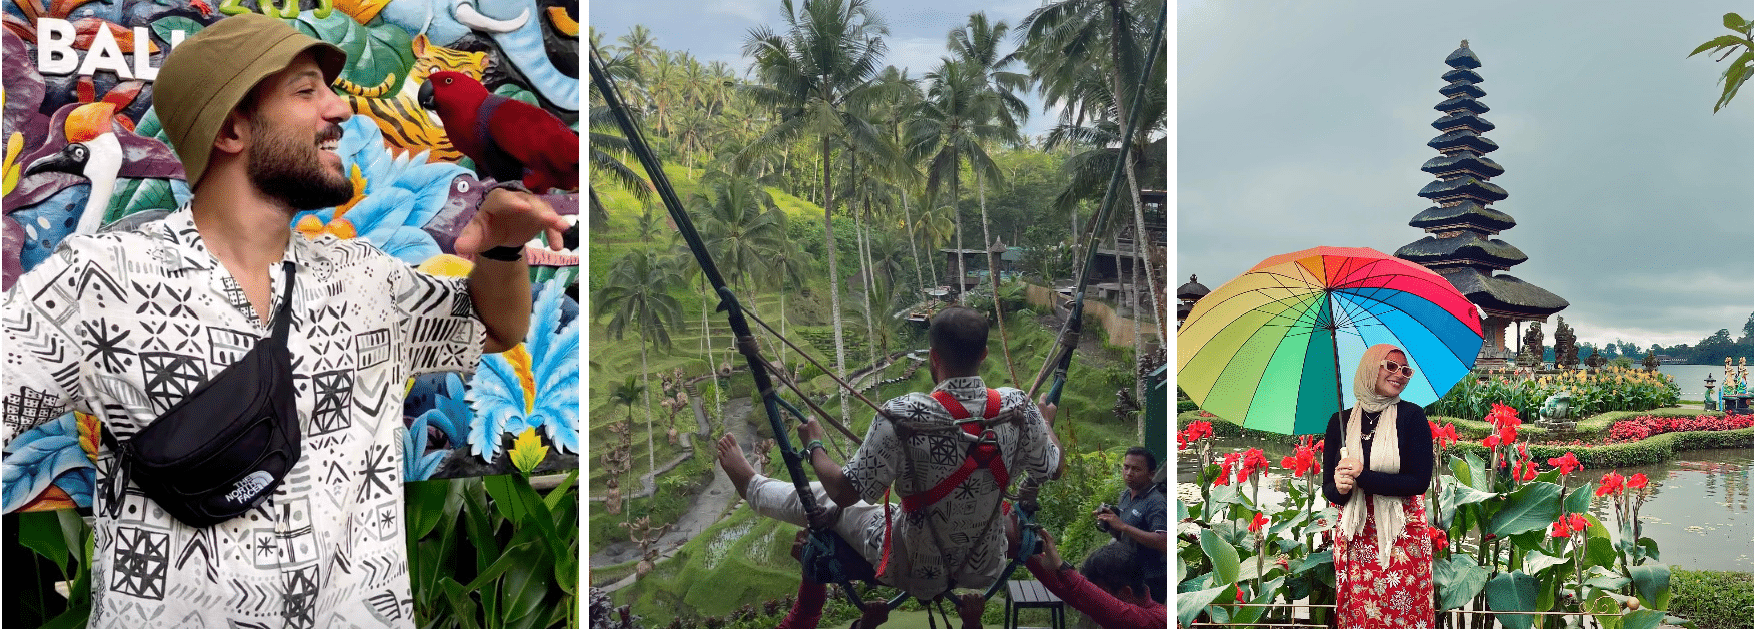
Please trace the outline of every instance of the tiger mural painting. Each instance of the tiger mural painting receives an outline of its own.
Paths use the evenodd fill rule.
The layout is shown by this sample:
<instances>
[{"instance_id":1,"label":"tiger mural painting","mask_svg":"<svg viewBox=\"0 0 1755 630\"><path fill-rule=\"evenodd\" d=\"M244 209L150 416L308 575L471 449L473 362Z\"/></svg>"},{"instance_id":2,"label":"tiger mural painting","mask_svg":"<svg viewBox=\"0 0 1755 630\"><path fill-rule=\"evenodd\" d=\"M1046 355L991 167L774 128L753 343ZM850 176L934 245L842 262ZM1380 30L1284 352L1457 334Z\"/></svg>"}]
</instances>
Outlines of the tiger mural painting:
<instances>
[{"instance_id":1,"label":"tiger mural painting","mask_svg":"<svg viewBox=\"0 0 1755 630\"><path fill-rule=\"evenodd\" d=\"M427 162L456 162L465 157L451 143L435 113L422 109L417 100L418 89L432 73L444 71L462 72L479 81L484 81L489 64L486 52L471 52L434 45L423 32L412 39L411 48L417 59L397 92L385 96L396 81L395 74L387 75L381 83L372 87L362 87L340 76L332 85L340 91L354 113L374 119L383 134L384 145L394 153L412 154L427 151Z\"/></svg>"}]
</instances>

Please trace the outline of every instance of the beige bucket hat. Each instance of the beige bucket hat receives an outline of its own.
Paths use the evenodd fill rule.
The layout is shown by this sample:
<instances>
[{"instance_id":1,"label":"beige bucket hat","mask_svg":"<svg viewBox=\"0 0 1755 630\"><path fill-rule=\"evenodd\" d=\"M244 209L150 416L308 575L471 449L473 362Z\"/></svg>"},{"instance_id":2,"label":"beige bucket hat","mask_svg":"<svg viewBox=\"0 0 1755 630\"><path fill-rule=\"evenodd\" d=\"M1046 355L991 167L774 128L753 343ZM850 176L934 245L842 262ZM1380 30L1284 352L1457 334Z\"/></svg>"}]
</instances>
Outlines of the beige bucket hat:
<instances>
[{"instance_id":1,"label":"beige bucket hat","mask_svg":"<svg viewBox=\"0 0 1755 630\"><path fill-rule=\"evenodd\" d=\"M347 55L342 49L304 34L282 20L255 13L246 13L219 20L178 45L163 63L154 85L154 109L185 169L187 181L192 188L198 184L206 168L217 135L225 118L262 78L285 69L296 56L313 49L326 81L332 82L346 65Z\"/></svg>"}]
</instances>

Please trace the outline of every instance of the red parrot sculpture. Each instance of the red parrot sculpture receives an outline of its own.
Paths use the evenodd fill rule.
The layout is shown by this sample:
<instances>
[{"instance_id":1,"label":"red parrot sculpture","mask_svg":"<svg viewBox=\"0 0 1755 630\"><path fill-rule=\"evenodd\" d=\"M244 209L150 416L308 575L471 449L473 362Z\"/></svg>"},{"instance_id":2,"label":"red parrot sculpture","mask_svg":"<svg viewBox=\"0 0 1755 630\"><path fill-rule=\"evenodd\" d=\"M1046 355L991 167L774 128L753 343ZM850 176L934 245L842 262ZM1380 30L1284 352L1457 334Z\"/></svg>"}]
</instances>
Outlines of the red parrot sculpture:
<instances>
[{"instance_id":1,"label":"red parrot sculpture","mask_svg":"<svg viewBox=\"0 0 1755 630\"><path fill-rule=\"evenodd\" d=\"M418 99L422 106L437 112L453 145L475 162L478 175L501 181L521 180L528 189L539 193L555 188L572 191L578 189L579 167L579 138L575 132L550 113L536 106L503 96L493 95L478 81L464 73L445 71L431 74L419 90Z\"/></svg>"}]
</instances>

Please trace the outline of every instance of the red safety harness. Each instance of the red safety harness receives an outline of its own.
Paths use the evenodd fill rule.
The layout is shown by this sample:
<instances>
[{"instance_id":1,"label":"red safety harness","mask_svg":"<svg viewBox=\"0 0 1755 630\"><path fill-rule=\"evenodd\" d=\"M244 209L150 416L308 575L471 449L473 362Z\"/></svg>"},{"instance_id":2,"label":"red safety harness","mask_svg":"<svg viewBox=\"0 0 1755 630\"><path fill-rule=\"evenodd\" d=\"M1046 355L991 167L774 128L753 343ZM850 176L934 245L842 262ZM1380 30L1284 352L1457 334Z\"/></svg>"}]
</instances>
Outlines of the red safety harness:
<instances>
[{"instance_id":1,"label":"red safety harness","mask_svg":"<svg viewBox=\"0 0 1755 630\"><path fill-rule=\"evenodd\" d=\"M987 401L981 418L972 419L964 404L942 389L930 394L960 425L962 431L979 439L969 449L961 466L929 490L904 497L901 504L906 512L917 512L933 505L945 498L977 470L986 469L990 471L999 487L1003 489L1009 485L1009 474L1005 467L998 443L991 430L982 428L980 420L998 417L1001 406L1001 397L998 391L990 388L987 392ZM888 500L890 492L887 488L885 504L885 535L882 559L876 572L884 577L890 555L893 526Z\"/></svg>"}]
</instances>

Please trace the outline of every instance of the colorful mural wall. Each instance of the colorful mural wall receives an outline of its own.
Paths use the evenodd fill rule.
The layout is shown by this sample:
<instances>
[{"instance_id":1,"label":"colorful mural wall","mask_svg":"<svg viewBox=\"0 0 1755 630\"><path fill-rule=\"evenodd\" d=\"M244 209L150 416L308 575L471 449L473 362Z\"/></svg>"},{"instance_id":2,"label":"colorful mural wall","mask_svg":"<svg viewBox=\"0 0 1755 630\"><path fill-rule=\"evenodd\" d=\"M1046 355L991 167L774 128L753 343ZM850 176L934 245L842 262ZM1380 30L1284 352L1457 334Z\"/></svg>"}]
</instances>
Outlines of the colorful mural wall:
<instances>
[{"instance_id":1,"label":"colorful mural wall","mask_svg":"<svg viewBox=\"0 0 1755 630\"><path fill-rule=\"evenodd\" d=\"M221 0L0 0L3 6L4 81L0 205L3 209L3 287L42 261L70 234L129 229L163 216L187 201L190 187L152 108L153 80L166 55L182 40L227 15L255 11L282 18L306 33L339 46L349 55L347 68L333 86L357 114L347 121L340 153L357 195L345 204L294 217L295 236L334 235L365 240L429 273L465 275L472 263L455 255L452 243L493 180L451 143L437 114L421 107L420 87L434 72L457 72L483 84L489 92L537 105L576 131L578 124L578 3L553 0ZM535 294L532 327L523 345L485 358L473 376L436 373L407 383L405 479L415 480L578 468L579 331L577 223L560 253L535 242L526 248ZM19 436L5 447L3 512L90 506L98 428L90 415L71 413ZM550 188L542 196L563 215L577 217L578 192Z\"/></svg>"}]
</instances>

